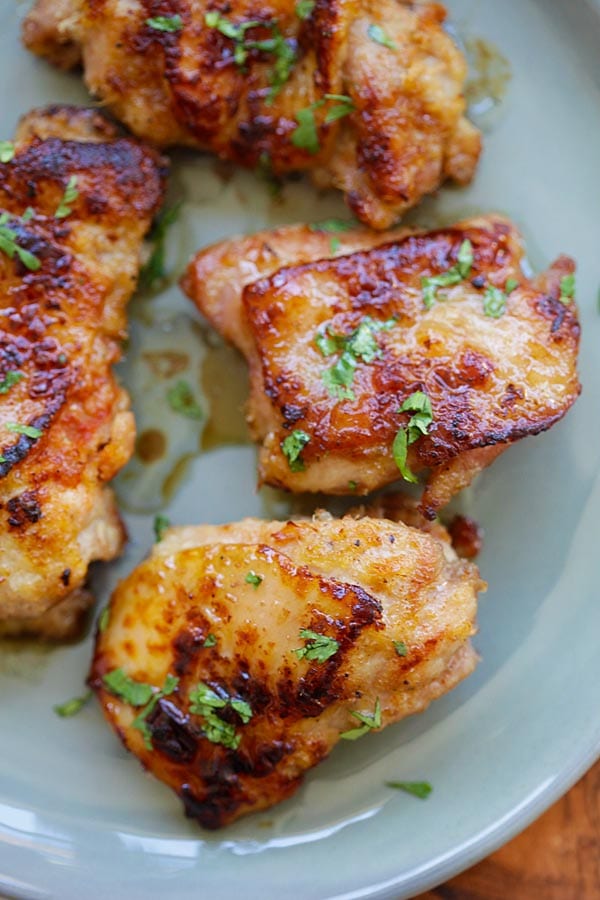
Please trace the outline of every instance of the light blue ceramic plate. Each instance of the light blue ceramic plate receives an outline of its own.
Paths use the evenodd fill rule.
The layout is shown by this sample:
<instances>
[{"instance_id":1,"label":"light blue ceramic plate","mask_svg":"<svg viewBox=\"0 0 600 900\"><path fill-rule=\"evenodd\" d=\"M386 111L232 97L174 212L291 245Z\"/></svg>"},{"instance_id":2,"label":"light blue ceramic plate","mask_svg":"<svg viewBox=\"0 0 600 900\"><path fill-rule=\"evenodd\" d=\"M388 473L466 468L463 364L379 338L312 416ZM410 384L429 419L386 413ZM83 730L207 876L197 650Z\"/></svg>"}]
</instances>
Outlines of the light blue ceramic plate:
<instances>
[{"instance_id":1,"label":"light blue ceramic plate","mask_svg":"<svg viewBox=\"0 0 600 900\"><path fill-rule=\"evenodd\" d=\"M595 300L600 276L600 14L597 6L582 0L457 0L450 4L459 32L491 39L509 59L513 75L503 104L484 115L490 131L476 184L466 191L449 190L419 211L421 221L432 222L485 210L505 211L523 228L536 267L564 250L579 259L578 292L583 328L581 375L585 393L567 419L548 434L513 447L478 483L469 502L487 532L480 566L491 587L481 604L478 646L483 661L472 678L424 714L353 745L340 746L309 778L294 800L218 834L204 833L182 817L178 801L126 756L92 704L73 720L57 719L51 705L80 692L90 653L90 642L48 652L3 650L0 659L0 891L13 897L73 900L183 898L319 898L408 897L472 864L523 828L576 780L600 753L599 551L598 547L600 424L600 320ZM226 234L290 220L316 220L342 211L337 197L320 198L306 185L290 185L277 206L249 174L239 174L226 183L215 177L212 162L191 155L177 161L175 191L187 199L169 251L176 267L198 246ZM195 457L166 511L174 522L222 521L277 508L277 500L254 494L254 450L245 446L218 449ZM1 0L2 137L9 137L19 113L44 102L87 99L76 76L59 75L27 55L19 46L16 23L23 7ZM145 316L148 341L182 340L189 330L187 320L171 321L174 311L187 308L175 290L135 308L134 353ZM151 516L130 515L131 544L124 561L96 573L102 595L144 554L151 540ZM164 471L145 476L135 471L120 487L131 505L153 507ZM429 779L435 788L426 803L386 789L383 782L392 779ZM173 452L183 456L196 447L198 434L183 432ZM194 350L194 372L204 350Z\"/></svg>"}]
</instances>

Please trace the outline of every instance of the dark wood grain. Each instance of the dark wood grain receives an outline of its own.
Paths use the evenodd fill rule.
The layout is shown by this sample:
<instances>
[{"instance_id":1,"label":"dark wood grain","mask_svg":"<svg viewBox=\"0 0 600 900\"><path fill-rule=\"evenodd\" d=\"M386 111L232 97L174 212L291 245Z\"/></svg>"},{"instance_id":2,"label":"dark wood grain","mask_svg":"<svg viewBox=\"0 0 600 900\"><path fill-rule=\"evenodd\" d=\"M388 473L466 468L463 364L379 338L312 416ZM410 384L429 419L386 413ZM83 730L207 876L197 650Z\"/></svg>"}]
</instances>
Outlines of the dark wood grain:
<instances>
[{"instance_id":1,"label":"dark wood grain","mask_svg":"<svg viewBox=\"0 0 600 900\"><path fill-rule=\"evenodd\" d=\"M485 860L448 882L418 897L417 900L600 900L600 761L575 787L523 833Z\"/></svg>"}]
</instances>

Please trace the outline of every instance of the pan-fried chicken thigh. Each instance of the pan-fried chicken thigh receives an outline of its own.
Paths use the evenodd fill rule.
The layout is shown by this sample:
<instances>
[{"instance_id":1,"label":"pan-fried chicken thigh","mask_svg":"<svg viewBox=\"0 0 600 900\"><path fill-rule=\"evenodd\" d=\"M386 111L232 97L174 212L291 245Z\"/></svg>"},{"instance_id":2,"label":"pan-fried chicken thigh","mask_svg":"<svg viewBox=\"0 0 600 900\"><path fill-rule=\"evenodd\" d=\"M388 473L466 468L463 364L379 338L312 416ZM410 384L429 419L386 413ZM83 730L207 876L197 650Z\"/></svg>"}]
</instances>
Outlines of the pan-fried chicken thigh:
<instances>
[{"instance_id":1,"label":"pan-fried chicken thigh","mask_svg":"<svg viewBox=\"0 0 600 900\"><path fill-rule=\"evenodd\" d=\"M247 416L253 437L262 443L259 465L261 481L295 491L320 491L337 494L366 493L402 477L413 482L417 471L429 470L421 509L430 517L513 441L544 431L564 415L580 391L576 368L579 328L574 299L574 261L562 256L538 279L529 279L522 270L523 249L518 231L501 217L490 216L427 233L400 231L377 235L360 231L343 233L332 251L331 235L301 225L222 242L199 253L189 266L182 286L211 323L247 356L252 383Z\"/></svg>"},{"instance_id":2,"label":"pan-fried chicken thigh","mask_svg":"<svg viewBox=\"0 0 600 900\"><path fill-rule=\"evenodd\" d=\"M292 0L222 2L199 0L38 0L24 24L24 41L30 49L67 69L82 61L87 86L136 134L161 146L179 144L206 149L248 167L266 167L276 174L309 169L317 185L342 189L355 216L375 228L385 228L448 177L465 184L472 178L480 150L480 134L464 117L465 60L443 28L445 10L440 4L418 0L318 0L309 8Z\"/></svg>"},{"instance_id":3,"label":"pan-fried chicken thigh","mask_svg":"<svg viewBox=\"0 0 600 900\"><path fill-rule=\"evenodd\" d=\"M112 559L121 549L124 533L111 491L105 486L131 455L135 427L127 395L111 374L125 333L124 308L136 285L142 239L162 199L164 173L160 158L134 141L118 137L113 127L95 112L66 106L32 112L20 123L12 156L0 165L0 633L39 633L58 638L74 632L80 612L89 604L82 589L90 561Z\"/></svg>"},{"instance_id":4,"label":"pan-fried chicken thigh","mask_svg":"<svg viewBox=\"0 0 600 900\"><path fill-rule=\"evenodd\" d=\"M268 522L249 519L232 525L172 528L151 554L118 588L111 600L108 625L98 636L90 678L107 718L125 744L153 774L173 788L183 799L187 814L211 829L224 825L247 813L265 808L293 794L306 771L328 755L340 738L355 739L423 709L470 673L478 660L469 640L475 629L477 592L485 587L474 564L457 559L448 543L416 529L382 519L345 517L337 520L322 512L311 520Z\"/></svg>"}]
</instances>

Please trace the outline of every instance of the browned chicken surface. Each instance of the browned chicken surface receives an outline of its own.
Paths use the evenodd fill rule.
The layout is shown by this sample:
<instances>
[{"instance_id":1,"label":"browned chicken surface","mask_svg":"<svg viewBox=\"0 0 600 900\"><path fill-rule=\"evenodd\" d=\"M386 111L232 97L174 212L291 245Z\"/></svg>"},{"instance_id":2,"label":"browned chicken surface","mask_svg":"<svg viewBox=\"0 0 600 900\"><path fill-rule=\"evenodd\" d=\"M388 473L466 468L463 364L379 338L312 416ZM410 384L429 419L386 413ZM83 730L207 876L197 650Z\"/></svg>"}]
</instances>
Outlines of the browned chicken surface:
<instances>
[{"instance_id":1,"label":"browned chicken surface","mask_svg":"<svg viewBox=\"0 0 600 900\"><path fill-rule=\"evenodd\" d=\"M474 564L457 559L440 525L428 534L400 523L370 517L334 519L322 512L310 520L271 522L249 519L231 525L172 528L154 548L151 557L129 575L112 597L107 628L99 633L90 678L109 723L146 768L180 794L188 814L210 829L223 826L247 813L263 809L295 793L305 772L329 754L340 739L354 740L427 707L471 672L478 660L469 639L475 630L477 592L485 587ZM395 518L403 516L402 508L392 503Z\"/></svg>"},{"instance_id":2,"label":"browned chicken surface","mask_svg":"<svg viewBox=\"0 0 600 900\"><path fill-rule=\"evenodd\" d=\"M493 215L430 232L343 232L332 246L330 234L300 225L222 242L197 254L184 277L183 287L209 321L248 358L251 380L248 419L253 437L260 442L260 480L289 490L363 494L400 478L413 482L416 472L428 470L421 510L430 517L516 439L544 431L564 415L580 392L576 366L580 330L574 298L574 262L562 256L544 274L532 279L523 274L523 243L513 224Z\"/></svg>"},{"instance_id":3,"label":"browned chicken surface","mask_svg":"<svg viewBox=\"0 0 600 900\"><path fill-rule=\"evenodd\" d=\"M164 147L179 144L209 150L228 160L280 174L309 169L317 186L341 188L354 215L374 228L385 228L448 177L464 185L472 178L480 150L480 133L464 118L465 59L443 29L444 6L424 0L317 0L314 4L283 0L225 2L213 0L38 0L24 23L24 42L30 49L66 69L82 63L87 86L137 135Z\"/></svg>"},{"instance_id":4,"label":"browned chicken surface","mask_svg":"<svg viewBox=\"0 0 600 900\"><path fill-rule=\"evenodd\" d=\"M135 426L127 397L111 372L125 334L125 306L136 285L142 239L162 200L164 172L162 159L133 140L119 138L113 127L95 112L68 107L37 110L23 118L14 141L14 156L0 165L0 633L37 633L60 638L72 633L88 601L82 588L90 561L113 559L120 551L125 536L111 491L105 486L131 456Z\"/></svg>"}]
</instances>

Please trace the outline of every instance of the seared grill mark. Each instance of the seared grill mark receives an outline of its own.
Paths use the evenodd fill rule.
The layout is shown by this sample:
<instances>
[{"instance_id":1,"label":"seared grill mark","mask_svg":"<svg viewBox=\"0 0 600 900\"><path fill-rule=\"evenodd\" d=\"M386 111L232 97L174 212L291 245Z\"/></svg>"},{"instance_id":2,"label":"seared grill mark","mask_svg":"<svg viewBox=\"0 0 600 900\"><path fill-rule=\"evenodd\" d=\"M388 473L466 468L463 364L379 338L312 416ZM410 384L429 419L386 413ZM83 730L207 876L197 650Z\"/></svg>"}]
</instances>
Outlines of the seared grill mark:
<instances>
[{"instance_id":1,"label":"seared grill mark","mask_svg":"<svg viewBox=\"0 0 600 900\"><path fill-rule=\"evenodd\" d=\"M42 512L40 504L35 491L26 491L21 494L10 499L6 505L8 513L8 525L12 528L18 529L26 527L29 524L36 524L42 517Z\"/></svg>"}]
</instances>

